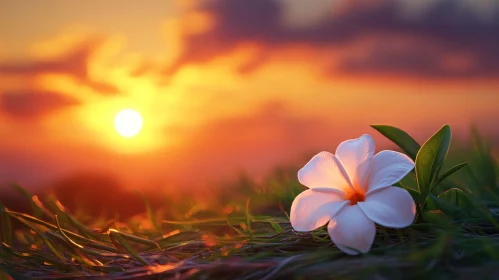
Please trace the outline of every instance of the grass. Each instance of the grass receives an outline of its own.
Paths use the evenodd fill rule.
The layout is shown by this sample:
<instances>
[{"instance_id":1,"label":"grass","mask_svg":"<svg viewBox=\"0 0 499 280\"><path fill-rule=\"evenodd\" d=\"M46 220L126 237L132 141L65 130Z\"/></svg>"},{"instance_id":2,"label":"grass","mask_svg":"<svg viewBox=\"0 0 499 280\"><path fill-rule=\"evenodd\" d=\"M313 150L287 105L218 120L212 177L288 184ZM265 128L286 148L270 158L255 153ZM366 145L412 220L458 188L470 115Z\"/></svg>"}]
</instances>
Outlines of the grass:
<instances>
[{"instance_id":1,"label":"grass","mask_svg":"<svg viewBox=\"0 0 499 280\"><path fill-rule=\"evenodd\" d=\"M71 213L54 197L38 198L19 188L33 209L32 213L20 213L1 206L1 227L0 270L5 272L0 278L24 279L28 278L47 279L102 278L133 279L304 279L315 276L321 279L422 279L499 279L499 217L495 214L499 208L498 168L490 146L477 136L472 144L453 147L446 165L452 166L464 160L470 163L462 171L445 179L438 187L440 191L457 187L468 193L476 208L473 214L463 213L449 217L439 213L404 229L397 230L379 227L372 250L362 256L347 256L336 248L323 228L310 233L293 232L286 214L294 197L304 189L296 180L296 168L280 168L259 184L245 177L227 188L237 188L239 195L220 195L220 202L229 210L218 213L189 209L189 216L184 213L183 218L167 219L142 196L145 210L142 219L133 219L123 222L116 218L92 217ZM410 188L416 188L412 177L402 182ZM186 209L185 205L169 209Z\"/></svg>"}]
</instances>

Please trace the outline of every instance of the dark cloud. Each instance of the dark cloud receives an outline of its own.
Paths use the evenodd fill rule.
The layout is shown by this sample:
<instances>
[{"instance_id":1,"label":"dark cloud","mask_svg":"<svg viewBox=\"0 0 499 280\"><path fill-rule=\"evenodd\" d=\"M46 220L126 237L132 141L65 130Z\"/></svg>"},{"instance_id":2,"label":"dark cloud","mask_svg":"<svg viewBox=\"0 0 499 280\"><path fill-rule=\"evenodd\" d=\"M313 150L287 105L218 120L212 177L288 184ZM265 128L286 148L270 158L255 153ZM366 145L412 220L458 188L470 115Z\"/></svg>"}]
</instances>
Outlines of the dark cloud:
<instances>
[{"instance_id":1,"label":"dark cloud","mask_svg":"<svg viewBox=\"0 0 499 280\"><path fill-rule=\"evenodd\" d=\"M357 74L386 73L392 74L403 73L415 77L454 78L462 78L473 77L490 78L499 75L499 67L495 65L488 65L489 61L485 57L481 58L467 53L452 54L452 52L444 48L435 47L430 49L421 47L416 45L401 47L392 46L389 42L377 46L373 46L361 57L345 57L339 64L334 67L333 71L339 71L343 73ZM497 58L489 57L493 60Z\"/></svg>"},{"instance_id":2,"label":"dark cloud","mask_svg":"<svg viewBox=\"0 0 499 280\"><path fill-rule=\"evenodd\" d=\"M26 119L32 120L44 116L61 109L77 105L80 103L77 100L66 95L64 95L54 92L8 92L0 95L0 108L1 112L10 117L21 120Z\"/></svg>"},{"instance_id":3,"label":"dark cloud","mask_svg":"<svg viewBox=\"0 0 499 280\"><path fill-rule=\"evenodd\" d=\"M17 75L30 77L42 74L64 74L72 76L79 82L92 88L99 93L104 94L114 94L118 93L118 89L113 85L103 81L94 80L89 76L88 69L88 63L90 58L93 54L103 43L105 39L98 37L93 37L87 39L76 45L67 52L57 57L49 59L26 62L19 61L9 62L0 62L0 75Z\"/></svg>"},{"instance_id":4,"label":"dark cloud","mask_svg":"<svg viewBox=\"0 0 499 280\"><path fill-rule=\"evenodd\" d=\"M218 55L226 53L244 42L256 42L268 50L287 44L305 44L312 48L332 48L353 43L360 39L369 38L378 43L365 50L365 56L353 58L348 56L336 66L351 73L390 73L436 77L468 77L499 76L499 18L499 7L490 12L491 16L485 20L475 11L455 0L435 0L427 9L423 9L417 16L409 17L404 10L405 1L391 0L372 2L368 5L363 1L348 0L342 9L338 9L322 22L308 28L292 28L281 24L284 11L282 2L270 0L219 0L209 1L199 9L212 15L217 20L214 28L202 34L190 35L185 38L186 46L185 51L173 65L166 72L172 72L184 64L191 63L203 63ZM440 56L452 53L470 58L470 64L455 70L442 60ZM392 46L384 43L387 38L393 41L407 40L411 42L391 56ZM421 50L420 42L426 48Z\"/></svg>"}]
</instances>

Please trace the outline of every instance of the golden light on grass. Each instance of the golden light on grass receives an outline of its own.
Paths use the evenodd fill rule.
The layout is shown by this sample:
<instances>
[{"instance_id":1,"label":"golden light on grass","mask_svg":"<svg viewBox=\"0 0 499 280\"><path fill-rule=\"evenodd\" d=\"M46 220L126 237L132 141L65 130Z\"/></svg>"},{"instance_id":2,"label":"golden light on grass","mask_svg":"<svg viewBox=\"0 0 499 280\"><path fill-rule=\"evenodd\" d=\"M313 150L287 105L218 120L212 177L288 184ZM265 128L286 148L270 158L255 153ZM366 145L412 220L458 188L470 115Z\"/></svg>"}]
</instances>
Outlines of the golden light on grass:
<instances>
[{"instance_id":1,"label":"golden light on grass","mask_svg":"<svg viewBox=\"0 0 499 280\"><path fill-rule=\"evenodd\" d=\"M116 116L114 120L114 126L117 132L122 136L127 138L136 136L142 128L143 123L142 116L136 111L132 109L124 109L119 112Z\"/></svg>"}]
</instances>

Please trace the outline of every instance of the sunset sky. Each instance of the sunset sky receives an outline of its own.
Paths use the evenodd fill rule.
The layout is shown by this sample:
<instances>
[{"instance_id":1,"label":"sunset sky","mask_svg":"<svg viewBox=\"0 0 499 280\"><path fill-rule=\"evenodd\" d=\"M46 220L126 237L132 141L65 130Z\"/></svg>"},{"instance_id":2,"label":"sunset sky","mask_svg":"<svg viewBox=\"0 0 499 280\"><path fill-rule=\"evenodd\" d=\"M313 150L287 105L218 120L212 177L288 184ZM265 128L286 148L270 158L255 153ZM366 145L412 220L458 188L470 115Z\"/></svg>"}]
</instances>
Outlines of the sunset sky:
<instances>
[{"instance_id":1,"label":"sunset sky","mask_svg":"<svg viewBox=\"0 0 499 280\"><path fill-rule=\"evenodd\" d=\"M287 0L136 1L0 0L0 186L15 181L33 190L77 173L105 173L118 179L124 186L152 188L200 187L231 178L243 171L259 177L278 165L303 165L311 154L324 150L334 151L340 141L370 132L378 142L378 150L390 145L368 126L381 123L402 127L421 141L445 123L451 124L457 137L466 140L472 123L485 135L499 141L497 126L499 95L499 0L323 0L319 1ZM124 138L115 131L112 119L124 108L131 108L143 115L144 127L136 137Z\"/></svg>"}]
</instances>

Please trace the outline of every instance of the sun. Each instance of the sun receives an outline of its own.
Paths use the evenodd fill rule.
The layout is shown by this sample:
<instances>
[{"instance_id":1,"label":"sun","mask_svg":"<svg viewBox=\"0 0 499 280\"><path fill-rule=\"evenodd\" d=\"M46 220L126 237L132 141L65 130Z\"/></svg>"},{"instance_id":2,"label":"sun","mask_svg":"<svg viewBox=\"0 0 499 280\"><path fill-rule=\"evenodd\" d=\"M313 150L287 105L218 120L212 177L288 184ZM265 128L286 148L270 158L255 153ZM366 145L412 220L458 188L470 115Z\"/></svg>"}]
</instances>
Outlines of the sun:
<instances>
[{"instance_id":1,"label":"sun","mask_svg":"<svg viewBox=\"0 0 499 280\"><path fill-rule=\"evenodd\" d=\"M143 125L143 121L141 115L136 111L132 109L124 109L119 112L116 116L114 120L114 126L116 130L121 136L129 138L137 135L140 131Z\"/></svg>"}]
</instances>

